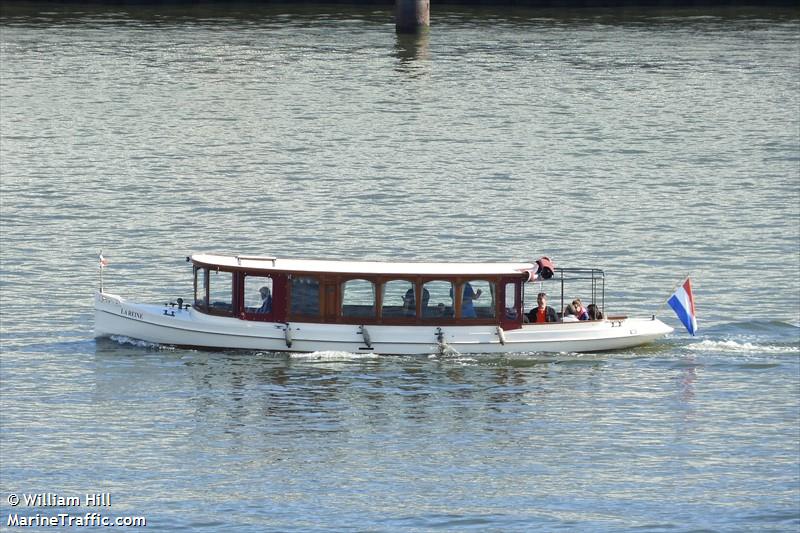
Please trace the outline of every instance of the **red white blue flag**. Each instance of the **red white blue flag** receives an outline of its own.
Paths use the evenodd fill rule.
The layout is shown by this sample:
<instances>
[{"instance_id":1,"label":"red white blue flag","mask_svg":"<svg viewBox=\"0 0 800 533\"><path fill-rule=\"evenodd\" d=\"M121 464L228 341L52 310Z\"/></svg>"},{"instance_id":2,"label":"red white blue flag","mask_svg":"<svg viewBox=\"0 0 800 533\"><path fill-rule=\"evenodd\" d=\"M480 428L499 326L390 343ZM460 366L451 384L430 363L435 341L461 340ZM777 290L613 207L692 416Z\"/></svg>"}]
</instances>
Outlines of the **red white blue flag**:
<instances>
[{"instance_id":1,"label":"red white blue flag","mask_svg":"<svg viewBox=\"0 0 800 533\"><path fill-rule=\"evenodd\" d=\"M694 336L698 328L697 324L694 301L692 293L690 278L687 278L682 285L677 288L673 295L669 298L668 303L672 308L689 333Z\"/></svg>"},{"instance_id":2,"label":"red white blue flag","mask_svg":"<svg viewBox=\"0 0 800 533\"><path fill-rule=\"evenodd\" d=\"M109 263L107 259L103 256L102 252L100 252L99 257L99 265L101 269L107 267Z\"/></svg>"}]
</instances>

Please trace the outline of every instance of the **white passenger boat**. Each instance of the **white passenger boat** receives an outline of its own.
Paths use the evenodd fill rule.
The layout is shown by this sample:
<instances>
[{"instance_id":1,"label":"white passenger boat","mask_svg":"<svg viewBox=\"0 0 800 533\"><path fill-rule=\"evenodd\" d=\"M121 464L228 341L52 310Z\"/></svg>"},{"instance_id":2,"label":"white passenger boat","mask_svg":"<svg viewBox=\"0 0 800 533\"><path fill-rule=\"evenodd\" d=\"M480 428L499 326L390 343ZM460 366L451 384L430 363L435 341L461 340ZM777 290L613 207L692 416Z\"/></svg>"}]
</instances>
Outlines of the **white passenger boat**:
<instances>
[{"instance_id":1,"label":"white passenger boat","mask_svg":"<svg viewBox=\"0 0 800 533\"><path fill-rule=\"evenodd\" d=\"M588 352L621 349L649 343L674 330L654 317L605 316L604 272L597 269L556 269L547 257L531 263L416 263L301 260L267 257L202 254L187 257L194 267L194 302L185 304L182 299L161 306L135 303L101 290L95 295L95 337L122 336L160 344L200 347L292 352L336 351L384 354L430 354L443 353L486 354L529 352ZM527 316L536 305L536 292L549 292L551 304L563 310L565 285L582 281L588 289L584 299L595 304L602 314L600 319L567 322L557 315L555 322L529 323Z\"/></svg>"}]
</instances>

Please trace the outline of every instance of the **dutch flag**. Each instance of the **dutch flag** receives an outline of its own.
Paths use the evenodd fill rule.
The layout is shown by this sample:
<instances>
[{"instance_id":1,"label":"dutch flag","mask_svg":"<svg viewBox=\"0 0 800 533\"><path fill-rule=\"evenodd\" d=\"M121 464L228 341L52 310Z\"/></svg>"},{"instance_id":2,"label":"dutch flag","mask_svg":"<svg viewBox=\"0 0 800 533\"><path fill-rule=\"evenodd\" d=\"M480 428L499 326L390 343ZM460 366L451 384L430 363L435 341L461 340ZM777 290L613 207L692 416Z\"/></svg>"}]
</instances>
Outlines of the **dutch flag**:
<instances>
[{"instance_id":1,"label":"dutch flag","mask_svg":"<svg viewBox=\"0 0 800 533\"><path fill-rule=\"evenodd\" d=\"M668 303L675 312L690 334L694 336L698 328L697 323L693 298L690 278L687 278L682 285L677 288L673 295L669 298Z\"/></svg>"}]
</instances>

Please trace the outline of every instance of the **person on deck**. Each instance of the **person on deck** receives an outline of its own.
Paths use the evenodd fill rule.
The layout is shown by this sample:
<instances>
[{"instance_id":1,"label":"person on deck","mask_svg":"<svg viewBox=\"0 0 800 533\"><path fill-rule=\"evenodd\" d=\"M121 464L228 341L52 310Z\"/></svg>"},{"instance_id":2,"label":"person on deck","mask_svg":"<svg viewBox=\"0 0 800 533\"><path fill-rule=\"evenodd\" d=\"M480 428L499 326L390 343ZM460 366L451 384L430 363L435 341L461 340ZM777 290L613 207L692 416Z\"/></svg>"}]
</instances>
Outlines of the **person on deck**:
<instances>
[{"instance_id":1,"label":"person on deck","mask_svg":"<svg viewBox=\"0 0 800 533\"><path fill-rule=\"evenodd\" d=\"M587 307L587 311L589 316L589 320L603 320L603 314L595 304L589 304Z\"/></svg>"},{"instance_id":2,"label":"person on deck","mask_svg":"<svg viewBox=\"0 0 800 533\"><path fill-rule=\"evenodd\" d=\"M589 315L588 311L584 308L580 299L579 298L575 298L572 303L573 308L576 316L579 320L589 320Z\"/></svg>"},{"instance_id":3,"label":"person on deck","mask_svg":"<svg viewBox=\"0 0 800 533\"><path fill-rule=\"evenodd\" d=\"M547 294L543 292L540 292L537 297L538 307L531 309L528 314L530 322L534 323L557 322L557 316L555 310L551 307L547 305Z\"/></svg>"},{"instance_id":4,"label":"person on deck","mask_svg":"<svg viewBox=\"0 0 800 533\"><path fill-rule=\"evenodd\" d=\"M568 304L565 308L562 317L562 322L578 322L579 320L578 316L576 316L575 308L572 304Z\"/></svg>"}]
</instances>

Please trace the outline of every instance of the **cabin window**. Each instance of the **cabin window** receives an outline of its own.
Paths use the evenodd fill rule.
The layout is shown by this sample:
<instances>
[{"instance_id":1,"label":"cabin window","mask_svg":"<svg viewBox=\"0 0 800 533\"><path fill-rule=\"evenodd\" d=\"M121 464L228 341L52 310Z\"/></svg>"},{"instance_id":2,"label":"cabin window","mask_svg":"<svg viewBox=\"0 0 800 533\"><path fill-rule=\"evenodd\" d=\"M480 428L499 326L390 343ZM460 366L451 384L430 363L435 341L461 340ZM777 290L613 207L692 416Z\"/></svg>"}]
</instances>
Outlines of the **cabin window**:
<instances>
[{"instance_id":1,"label":"cabin window","mask_svg":"<svg viewBox=\"0 0 800 533\"><path fill-rule=\"evenodd\" d=\"M382 305L382 317L387 318L416 317L416 287L411 281L405 280L391 280L383 284ZM423 298L423 306L427 304L427 300Z\"/></svg>"},{"instance_id":2,"label":"cabin window","mask_svg":"<svg viewBox=\"0 0 800 533\"><path fill-rule=\"evenodd\" d=\"M437 280L428 282L423 285L422 298L422 316L425 318L449 318L454 317L453 284L450 282Z\"/></svg>"},{"instance_id":3,"label":"cabin window","mask_svg":"<svg viewBox=\"0 0 800 533\"><path fill-rule=\"evenodd\" d=\"M494 284L484 280L471 280L461 285L461 317L467 319L472 319L493 318L495 314Z\"/></svg>"},{"instance_id":4,"label":"cabin window","mask_svg":"<svg viewBox=\"0 0 800 533\"><path fill-rule=\"evenodd\" d=\"M504 292L505 294L505 301L504 306L505 318L508 320L515 320L518 318L517 313L517 298L516 283L510 282L505 284Z\"/></svg>"},{"instance_id":5,"label":"cabin window","mask_svg":"<svg viewBox=\"0 0 800 533\"><path fill-rule=\"evenodd\" d=\"M320 316L320 283L318 279L313 277L298 276L291 279L291 303L290 310L292 316Z\"/></svg>"},{"instance_id":6,"label":"cabin window","mask_svg":"<svg viewBox=\"0 0 800 533\"><path fill-rule=\"evenodd\" d=\"M211 270L208 277L209 283L208 289L209 293L209 311L225 314L232 314L233 310L232 299L232 283L233 277L231 272L219 271Z\"/></svg>"},{"instance_id":7,"label":"cabin window","mask_svg":"<svg viewBox=\"0 0 800 533\"><path fill-rule=\"evenodd\" d=\"M273 281L271 277L267 276L246 275L245 279L244 294L245 310L247 313L264 314L272 313L273 303Z\"/></svg>"},{"instance_id":8,"label":"cabin window","mask_svg":"<svg viewBox=\"0 0 800 533\"><path fill-rule=\"evenodd\" d=\"M376 315L376 299L375 286L373 282L362 279L354 279L342 283L341 290L341 316L347 318L374 318Z\"/></svg>"},{"instance_id":9,"label":"cabin window","mask_svg":"<svg viewBox=\"0 0 800 533\"><path fill-rule=\"evenodd\" d=\"M195 293L194 304L196 308L206 310L207 306L208 282L208 269L204 268L195 268Z\"/></svg>"}]
</instances>

